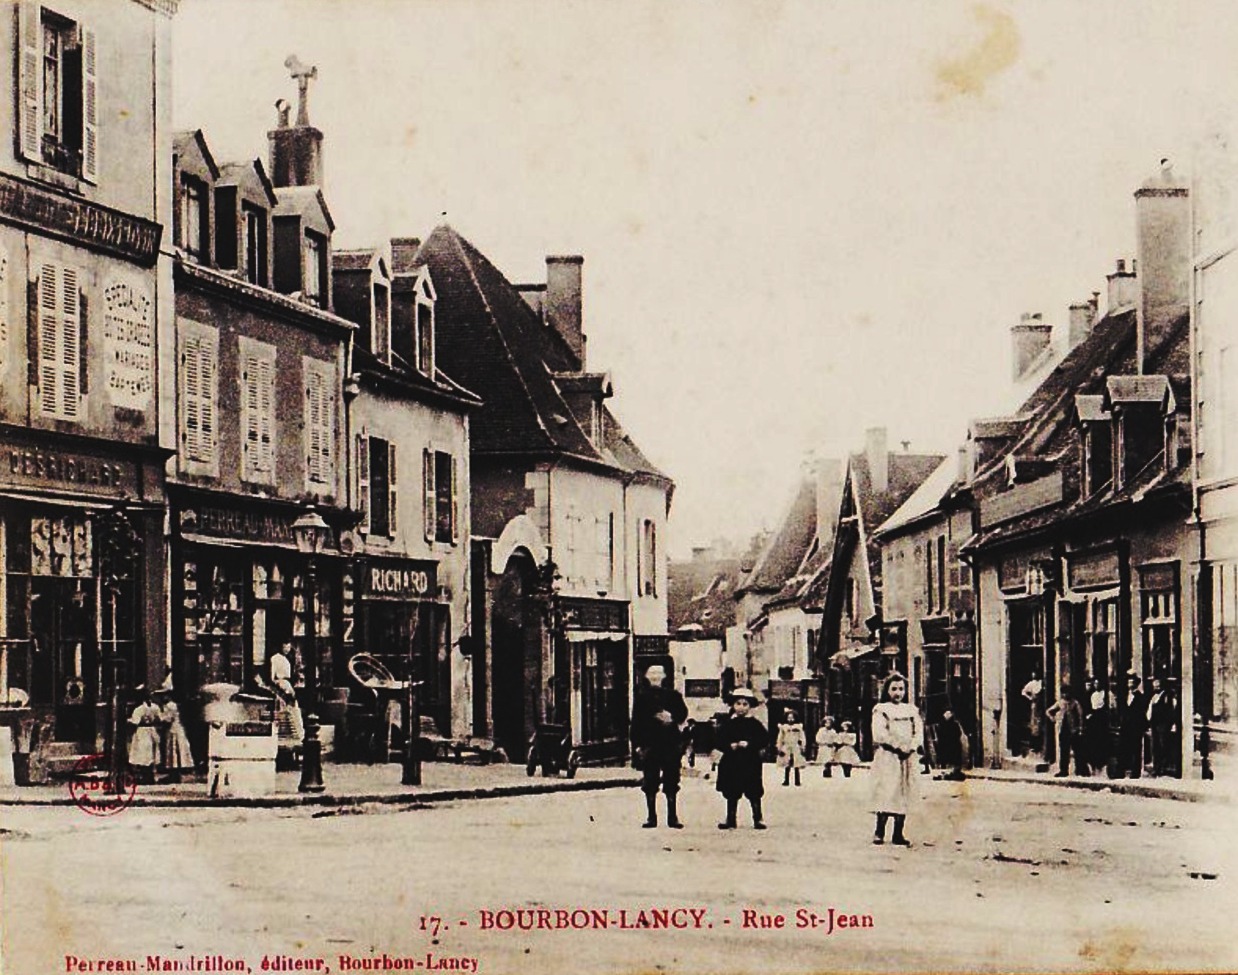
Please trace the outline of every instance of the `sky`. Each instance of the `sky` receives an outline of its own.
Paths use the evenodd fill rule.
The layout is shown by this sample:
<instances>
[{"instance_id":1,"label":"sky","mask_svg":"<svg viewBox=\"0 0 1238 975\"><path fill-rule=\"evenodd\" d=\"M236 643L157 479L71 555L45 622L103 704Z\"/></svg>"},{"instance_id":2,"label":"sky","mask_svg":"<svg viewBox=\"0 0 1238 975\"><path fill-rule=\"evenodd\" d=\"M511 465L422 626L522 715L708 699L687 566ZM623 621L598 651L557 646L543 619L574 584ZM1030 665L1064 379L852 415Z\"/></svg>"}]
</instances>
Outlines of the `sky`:
<instances>
[{"instance_id":1,"label":"sky","mask_svg":"<svg viewBox=\"0 0 1238 975\"><path fill-rule=\"evenodd\" d=\"M319 69L309 95L310 121L324 132L325 190L340 247L372 245L392 236L420 236L448 221L515 282L544 280L545 254L583 253L588 368L614 377L613 411L653 461L677 482L670 524L672 556L721 536L738 541L777 523L809 454L837 458L862 448L867 427L884 426L893 448L952 454L972 419L1011 408L1010 328L1028 311L1064 327L1070 305L1106 290L1105 275L1134 252L1133 191L1168 158L1185 175L1194 141L1238 100L1238 4L1180 2L941 2L822 0L623 0L183 0L174 22L174 125L202 129L217 160L265 157L277 99L297 100L284 60L290 53Z\"/></svg>"}]
</instances>

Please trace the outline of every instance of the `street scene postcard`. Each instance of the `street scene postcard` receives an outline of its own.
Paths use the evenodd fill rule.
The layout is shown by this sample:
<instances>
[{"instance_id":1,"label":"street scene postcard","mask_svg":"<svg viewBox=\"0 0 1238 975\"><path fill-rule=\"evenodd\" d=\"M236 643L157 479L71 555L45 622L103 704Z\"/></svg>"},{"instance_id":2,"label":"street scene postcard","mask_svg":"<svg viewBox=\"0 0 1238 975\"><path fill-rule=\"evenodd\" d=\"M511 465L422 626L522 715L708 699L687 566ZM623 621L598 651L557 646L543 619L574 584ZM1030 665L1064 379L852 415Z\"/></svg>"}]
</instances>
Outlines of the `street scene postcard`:
<instances>
[{"instance_id":1,"label":"street scene postcard","mask_svg":"<svg viewBox=\"0 0 1238 975\"><path fill-rule=\"evenodd\" d=\"M912 0L0 0L0 261L0 974L5 975L818 975L822 973L1238 972L1238 7L1220 2Z\"/></svg>"}]
</instances>

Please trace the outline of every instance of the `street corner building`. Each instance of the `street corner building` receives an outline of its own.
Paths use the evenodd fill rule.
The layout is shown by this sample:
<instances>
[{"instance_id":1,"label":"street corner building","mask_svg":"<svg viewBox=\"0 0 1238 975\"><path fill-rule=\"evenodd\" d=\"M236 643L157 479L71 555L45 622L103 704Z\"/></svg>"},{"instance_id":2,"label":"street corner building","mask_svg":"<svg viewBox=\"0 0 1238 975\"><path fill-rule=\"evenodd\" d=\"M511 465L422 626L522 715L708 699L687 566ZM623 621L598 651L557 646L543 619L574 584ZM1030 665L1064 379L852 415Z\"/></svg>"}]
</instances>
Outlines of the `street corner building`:
<instances>
[{"instance_id":1,"label":"street corner building","mask_svg":"<svg viewBox=\"0 0 1238 975\"><path fill-rule=\"evenodd\" d=\"M569 736L581 763L621 762L626 755L634 674L653 662L668 664L665 528L674 484L642 454L606 403L615 392L608 373L587 371L583 307L583 258L575 255L546 257L546 282L515 286L480 252L450 226L438 227L416 254L438 288L437 353L445 371L484 400L470 420L472 734L494 740L512 760L524 760L540 730L558 738Z\"/></svg>"},{"instance_id":2,"label":"street corner building","mask_svg":"<svg viewBox=\"0 0 1238 975\"><path fill-rule=\"evenodd\" d=\"M169 651L166 634L165 463L174 448L162 432L160 409L170 378L158 357L160 337L172 320L171 262L162 246L169 217L170 148L166 100L150 96L168 89L172 2L126 2L109 5L106 16L98 4L67 0L50 4L6 3L0 50L16 86L0 110L0 126L11 135L0 149L0 725L6 759L15 748L18 775L43 774L42 766L101 751L111 735L108 705L120 687L161 682Z\"/></svg>"}]
</instances>

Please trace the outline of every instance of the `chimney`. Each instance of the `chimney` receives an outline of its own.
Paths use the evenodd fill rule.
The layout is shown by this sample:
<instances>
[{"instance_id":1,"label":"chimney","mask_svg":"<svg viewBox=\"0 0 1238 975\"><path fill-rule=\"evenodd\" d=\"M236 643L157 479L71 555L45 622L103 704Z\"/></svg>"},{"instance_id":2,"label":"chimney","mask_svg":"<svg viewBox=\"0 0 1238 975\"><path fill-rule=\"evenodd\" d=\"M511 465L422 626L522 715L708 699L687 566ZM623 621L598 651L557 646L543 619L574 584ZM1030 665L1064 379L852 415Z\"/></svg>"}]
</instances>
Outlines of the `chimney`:
<instances>
[{"instance_id":1,"label":"chimney","mask_svg":"<svg viewBox=\"0 0 1238 975\"><path fill-rule=\"evenodd\" d=\"M1117 259L1116 264L1116 270L1107 276L1108 288L1107 313L1111 314L1117 309L1136 305L1138 292L1135 262L1131 261L1131 267L1128 272L1125 259Z\"/></svg>"},{"instance_id":2,"label":"chimney","mask_svg":"<svg viewBox=\"0 0 1238 975\"><path fill-rule=\"evenodd\" d=\"M582 320L582 275L583 257L578 255L546 256L546 288L544 303L546 321L564 338L578 360L581 372L585 369L585 339Z\"/></svg>"},{"instance_id":3,"label":"chimney","mask_svg":"<svg viewBox=\"0 0 1238 975\"><path fill-rule=\"evenodd\" d=\"M268 132L270 160L269 173L274 187L303 186L321 186L323 182L322 149L323 133L309 124L307 101L309 81L317 78L317 68L303 65L295 55L290 55L284 63L298 84L299 92L298 116L295 125L290 126L288 121L291 107L283 98L274 103L278 113L277 127Z\"/></svg>"},{"instance_id":4,"label":"chimney","mask_svg":"<svg viewBox=\"0 0 1238 975\"><path fill-rule=\"evenodd\" d=\"M391 272L393 276L409 274L414 271L416 254L422 244L418 237L401 237L399 238L392 238L390 242L392 267Z\"/></svg>"},{"instance_id":5,"label":"chimney","mask_svg":"<svg viewBox=\"0 0 1238 975\"><path fill-rule=\"evenodd\" d=\"M1086 302L1069 305L1068 348L1073 349L1087 338L1095 324L1098 307L1096 292L1093 298Z\"/></svg>"},{"instance_id":6,"label":"chimney","mask_svg":"<svg viewBox=\"0 0 1238 975\"><path fill-rule=\"evenodd\" d=\"M1168 159L1161 159L1161 170L1135 191L1138 259L1141 269L1137 318L1137 361L1140 374L1145 372L1148 356L1160 346L1175 321L1188 312L1191 269L1191 209L1186 181L1176 176Z\"/></svg>"},{"instance_id":7,"label":"chimney","mask_svg":"<svg viewBox=\"0 0 1238 975\"><path fill-rule=\"evenodd\" d=\"M972 455L966 444L959 446L957 454L956 484L963 485L969 485L973 478L973 474Z\"/></svg>"},{"instance_id":8,"label":"chimney","mask_svg":"<svg viewBox=\"0 0 1238 975\"><path fill-rule=\"evenodd\" d=\"M1013 358L1012 365L1013 380L1017 383L1024 378L1033 364L1049 345L1052 332L1052 325L1044 323L1040 313L1024 313L1019 324L1011 328Z\"/></svg>"},{"instance_id":9,"label":"chimney","mask_svg":"<svg viewBox=\"0 0 1238 975\"><path fill-rule=\"evenodd\" d=\"M821 458L815 463L817 533L820 549L825 550L833 546L834 531L840 507L842 487L842 462L832 458Z\"/></svg>"},{"instance_id":10,"label":"chimney","mask_svg":"<svg viewBox=\"0 0 1238 975\"><path fill-rule=\"evenodd\" d=\"M865 451L869 469L872 490L876 493L882 493L887 490L889 481L888 472L889 461L887 447L887 431L885 427L874 427L866 430L866 446Z\"/></svg>"}]
</instances>

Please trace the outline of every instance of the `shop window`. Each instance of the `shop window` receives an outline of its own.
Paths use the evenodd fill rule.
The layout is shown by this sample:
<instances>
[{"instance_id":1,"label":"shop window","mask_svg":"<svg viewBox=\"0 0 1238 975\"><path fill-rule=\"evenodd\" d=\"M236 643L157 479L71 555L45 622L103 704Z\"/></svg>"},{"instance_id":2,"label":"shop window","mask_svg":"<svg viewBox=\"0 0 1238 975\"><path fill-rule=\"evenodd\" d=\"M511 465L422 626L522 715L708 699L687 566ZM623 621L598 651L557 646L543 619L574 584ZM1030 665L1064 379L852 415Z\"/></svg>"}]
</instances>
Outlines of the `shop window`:
<instances>
[{"instance_id":1,"label":"shop window","mask_svg":"<svg viewBox=\"0 0 1238 975\"><path fill-rule=\"evenodd\" d=\"M1086 662L1086 677L1097 680L1105 690L1114 686L1122 669L1119 659L1118 620L1118 600L1112 599L1090 600L1086 623L1086 643L1089 649L1089 658Z\"/></svg>"},{"instance_id":2,"label":"shop window","mask_svg":"<svg viewBox=\"0 0 1238 975\"><path fill-rule=\"evenodd\" d=\"M423 488L425 535L427 541L449 543L458 542L458 467L456 459L451 453L427 449L423 453Z\"/></svg>"},{"instance_id":3,"label":"shop window","mask_svg":"<svg viewBox=\"0 0 1238 975\"><path fill-rule=\"evenodd\" d=\"M181 456L188 473L218 474L216 401L218 396L218 332L215 328L182 320L180 324L180 378L181 414L180 426Z\"/></svg>"},{"instance_id":4,"label":"shop window","mask_svg":"<svg viewBox=\"0 0 1238 975\"><path fill-rule=\"evenodd\" d=\"M29 162L44 165L68 175L94 183L98 181L99 153L98 118L98 66L95 31L28 0L22 0L18 10L21 51L18 68L19 106L19 143L21 155Z\"/></svg>"},{"instance_id":5,"label":"shop window","mask_svg":"<svg viewBox=\"0 0 1238 975\"><path fill-rule=\"evenodd\" d=\"M242 480L250 483L270 485L275 484L275 440L276 408L275 387L276 347L241 336L239 340L241 372L240 376L242 448Z\"/></svg>"},{"instance_id":6,"label":"shop window","mask_svg":"<svg viewBox=\"0 0 1238 975\"><path fill-rule=\"evenodd\" d=\"M1177 680L1181 677L1178 576L1176 564L1144 567L1140 569L1140 616L1145 676L1157 676Z\"/></svg>"},{"instance_id":7,"label":"shop window","mask_svg":"<svg viewBox=\"0 0 1238 975\"><path fill-rule=\"evenodd\" d=\"M331 485L334 472L334 381L332 364L308 357L302 359L305 382L304 408L305 424L306 485L311 491L317 486Z\"/></svg>"},{"instance_id":8,"label":"shop window","mask_svg":"<svg viewBox=\"0 0 1238 975\"><path fill-rule=\"evenodd\" d=\"M70 422L80 420L83 396L86 391L86 317L78 267L48 262L39 265L38 278L30 287L32 339L31 382L36 388L37 411L41 416Z\"/></svg>"}]
</instances>

